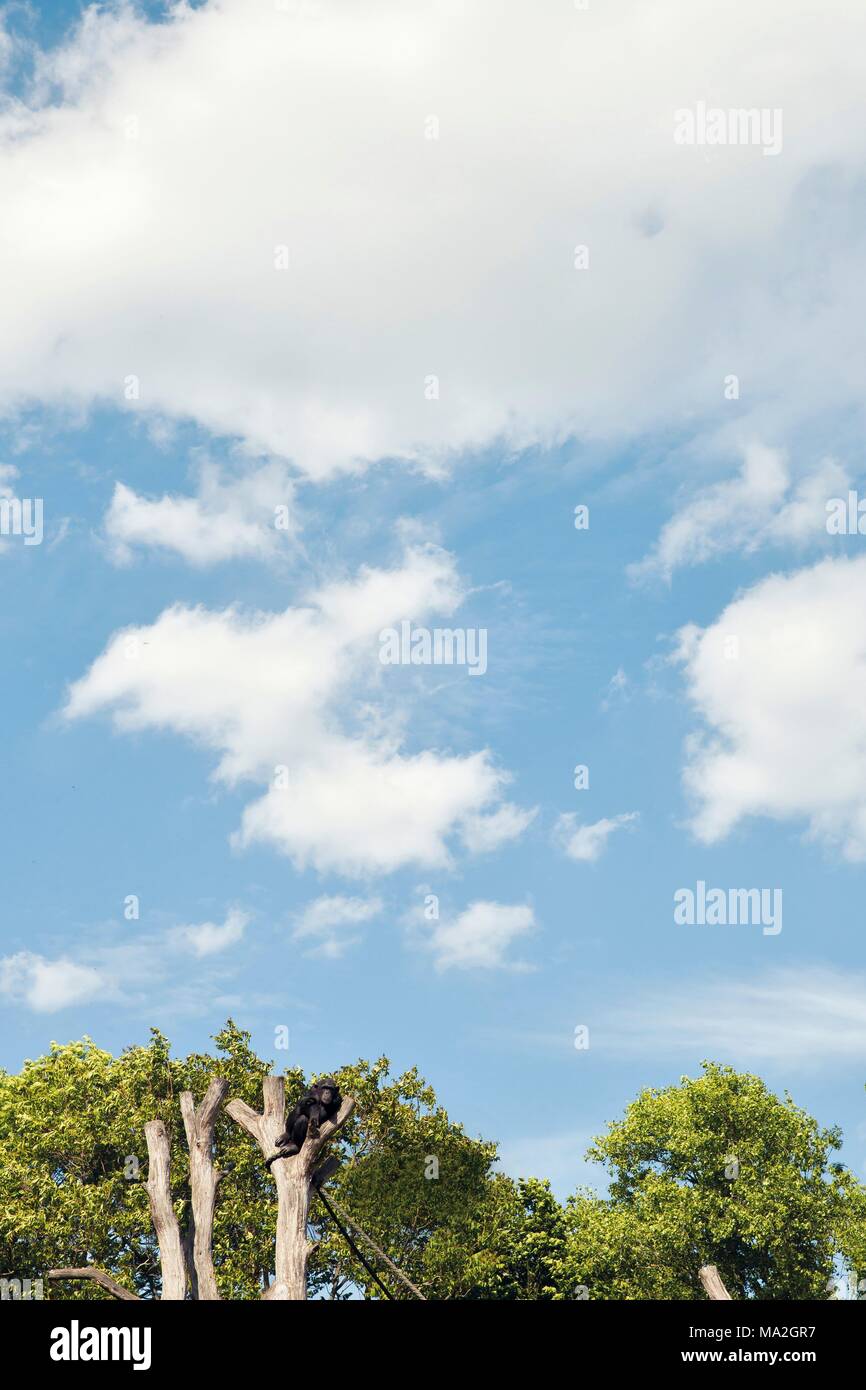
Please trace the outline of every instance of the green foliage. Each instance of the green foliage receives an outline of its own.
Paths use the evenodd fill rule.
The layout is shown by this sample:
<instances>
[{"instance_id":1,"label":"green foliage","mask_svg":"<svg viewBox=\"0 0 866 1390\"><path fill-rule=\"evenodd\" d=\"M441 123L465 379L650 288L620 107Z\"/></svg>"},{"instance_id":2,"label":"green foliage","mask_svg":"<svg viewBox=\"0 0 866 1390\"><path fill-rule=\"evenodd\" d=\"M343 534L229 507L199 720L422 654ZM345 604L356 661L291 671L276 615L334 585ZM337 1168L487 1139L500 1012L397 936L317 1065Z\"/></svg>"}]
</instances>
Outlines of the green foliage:
<instances>
[{"instance_id":1,"label":"green foliage","mask_svg":"<svg viewBox=\"0 0 866 1390\"><path fill-rule=\"evenodd\" d=\"M5 1159L0 1175L0 1269L27 1276L58 1266L98 1265L142 1297L159 1296L159 1264L144 1186L148 1170L142 1129L148 1120L162 1118L170 1137L174 1206L183 1231L189 1220L188 1156L179 1107L179 1093L189 1088L198 1103L215 1075L229 1080L229 1094L261 1109L263 1077L273 1068L254 1054L248 1036L230 1021L216 1038L217 1055L199 1054L172 1060L166 1039L154 1030L149 1046L129 1048L117 1059L88 1040L52 1046L49 1055L26 1063L19 1075L0 1074L0 1137ZM386 1058L333 1070L344 1093L356 1096L358 1110L331 1148L344 1162L328 1190L427 1292L436 1295L435 1280L444 1258L427 1256L428 1248L450 1247L446 1284L454 1285L465 1259L457 1232L469 1230L473 1215L486 1202L497 1146L468 1137L437 1104L433 1090L412 1070L392 1080ZM276 1220L275 1188L255 1144L224 1112L217 1119L215 1142L217 1166L229 1172L220 1185L214 1224L214 1261L223 1298L257 1298L272 1267ZM378 1293L314 1197L311 1214L318 1242L310 1263L311 1294L340 1298L360 1290L372 1298ZM82 1300L109 1296L95 1285L69 1280L62 1296ZM285 1070L288 1106L301 1096L309 1081L297 1068ZM398 1299L407 1291L387 1273L383 1277ZM129 1157L138 1161L139 1178L129 1179Z\"/></svg>"},{"instance_id":2,"label":"green foliage","mask_svg":"<svg viewBox=\"0 0 866 1390\"><path fill-rule=\"evenodd\" d=\"M564 1213L546 1180L524 1179L515 1183L500 1173L488 1186L486 1200L475 1209L460 1234L462 1245L455 1248L454 1236L446 1232L446 1239L430 1253L434 1259L449 1251L452 1257L449 1277L439 1276L440 1297L470 1299L523 1300L547 1300L557 1296L561 1278L560 1269L567 1250L567 1228Z\"/></svg>"},{"instance_id":3,"label":"green foliage","mask_svg":"<svg viewBox=\"0 0 866 1390\"><path fill-rule=\"evenodd\" d=\"M697 1268L715 1262L735 1298L825 1298L835 1258L861 1274L866 1270L866 1191L832 1156L840 1141L836 1130L824 1131L788 1097L779 1100L755 1077L707 1063L700 1078L641 1094L589 1153L611 1172L609 1198L579 1192L562 1209L544 1180L513 1181L496 1170L496 1144L469 1136L439 1105L434 1092L414 1068L392 1078L385 1057L328 1071L357 1102L357 1111L331 1147L343 1162L327 1191L430 1299L540 1300L580 1297L584 1285L593 1299L701 1298ZM58 1266L98 1265L145 1299L160 1296L160 1272L146 1194L145 1122L161 1117L170 1137L174 1205L182 1230L189 1220L188 1157L179 1107L180 1091L191 1090L198 1104L214 1076L227 1078L230 1095L261 1109L263 1079L273 1066L253 1053L249 1035L229 1021L215 1039L216 1051L174 1059L161 1033L115 1058L88 1039L52 1048L16 1075L0 1072L0 1269L26 1278ZM221 1295L233 1299L257 1299L272 1269L276 1219L275 1186L250 1138L222 1112L215 1130L216 1163L228 1173L220 1185L214 1224L214 1259ZM310 1295L337 1299L382 1296L313 1195L311 1217L316 1245L309 1264ZM92 1283L68 1282L61 1296L79 1300L109 1297ZM292 1067L285 1071L288 1105L301 1096L310 1079ZM382 1280L398 1300L412 1295L373 1257Z\"/></svg>"},{"instance_id":4,"label":"green foliage","mask_svg":"<svg viewBox=\"0 0 866 1390\"><path fill-rule=\"evenodd\" d=\"M563 1213L545 1182L515 1182L494 1170L496 1144L473 1139L437 1105L435 1094L413 1068L390 1085L385 1085L386 1060L370 1065L363 1063L339 1072L340 1089L357 1097L359 1114L344 1132L349 1157L333 1188L335 1197L427 1297L442 1299L534 1299L552 1296L552 1253L564 1249L565 1231ZM364 1289L366 1297L379 1297L375 1286L325 1218L311 1268L319 1286L338 1292L350 1284ZM387 1276L384 1280L397 1300L413 1297L400 1283Z\"/></svg>"},{"instance_id":5,"label":"green foliage","mask_svg":"<svg viewBox=\"0 0 866 1390\"><path fill-rule=\"evenodd\" d=\"M189 1216L188 1156L178 1102L179 1092L189 1088L199 1101L213 1075L229 1079L231 1094L261 1106L261 1079L270 1068L250 1050L248 1036L229 1023L217 1038L219 1057L196 1054L172 1061L166 1039L153 1029L149 1046L128 1048L117 1059L88 1039L64 1045L53 1044L47 1056L25 1063L19 1075L0 1073L0 1140L5 1158L0 1173L0 1268L24 1275L59 1266L95 1265L112 1273L124 1285L144 1297L159 1296L159 1265L144 1185L148 1171L143 1126L149 1119L162 1118L170 1135L174 1205L182 1227ZM214 1247L225 1297L254 1297L261 1287L261 1271L270 1268L275 1224L270 1200L272 1188L247 1139L224 1114L217 1120L217 1149L222 1167L234 1166L232 1180L226 1179L214 1229ZM62 1287L64 1298L87 1299L109 1296L94 1285L71 1281ZM303 1082L297 1072L289 1082L299 1089ZM250 1220L251 1202L257 1205L256 1220Z\"/></svg>"},{"instance_id":6,"label":"green foliage","mask_svg":"<svg viewBox=\"0 0 866 1390\"><path fill-rule=\"evenodd\" d=\"M358 1110L340 1136L346 1163L329 1190L413 1282L424 1286L425 1293L439 1296L430 1279L433 1271L428 1252L448 1233L454 1235L465 1227L469 1214L484 1201L497 1145L469 1138L436 1102L435 1094L413 1068L389 1083L387 1058L372 1064L361 1062L336 1073L342 1093L355 1096ZM321 1207L320 1241L309 1266L317 1288L338 1292L355 1284L370 1297L381 1296L361 1265L356 1262ZM384 1279L396 1299L413 1296L392 1277Z\"/></svg>"},{"instance_id":7,"label":"green foliage","mask_svg":"<svg viewBox=\"0 0 866 1390\"><path fill-rule=\"evenodd\" d=\"M578 1193L568 1204L569 1252L559 1268L565 1288L586 1284L593 1299L692 1299L702 1296L696 1270L704 1263L716 1264L734 1299L824 1299L837 1256L862 1269L864 1246L864 1189L848 1171L830 1159L842 1140L837 1129L824 1130L787 1096L779 1100L758 1077L704 1062L702 1075L663 1090L647 1089L591 1148L589 1156L606 1165L611 1175L609 1200Z\"/></svg>"}]
</instances>

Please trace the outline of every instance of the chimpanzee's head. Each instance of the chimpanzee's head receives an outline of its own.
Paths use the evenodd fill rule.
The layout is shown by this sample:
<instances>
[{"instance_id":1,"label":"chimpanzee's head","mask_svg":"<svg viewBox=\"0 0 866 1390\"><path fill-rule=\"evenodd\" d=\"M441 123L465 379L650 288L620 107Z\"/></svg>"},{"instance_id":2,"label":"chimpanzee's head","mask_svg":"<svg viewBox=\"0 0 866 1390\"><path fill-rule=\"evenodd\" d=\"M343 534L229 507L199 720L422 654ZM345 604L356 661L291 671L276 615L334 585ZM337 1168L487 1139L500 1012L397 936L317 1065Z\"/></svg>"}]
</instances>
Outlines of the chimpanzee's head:
<instances>
[{"instance_id":1,"label":"chimpanzee's head","mask_svg":"<svg viewBox=\"0 0 866 1390\"><path fill-rule=\"evenodd\" d=\"M339 1095L337 1084L333 1078L327 1077L317 1082L315 1089L322 1104L330 1106Z\"/></svg>"}]
</instances>

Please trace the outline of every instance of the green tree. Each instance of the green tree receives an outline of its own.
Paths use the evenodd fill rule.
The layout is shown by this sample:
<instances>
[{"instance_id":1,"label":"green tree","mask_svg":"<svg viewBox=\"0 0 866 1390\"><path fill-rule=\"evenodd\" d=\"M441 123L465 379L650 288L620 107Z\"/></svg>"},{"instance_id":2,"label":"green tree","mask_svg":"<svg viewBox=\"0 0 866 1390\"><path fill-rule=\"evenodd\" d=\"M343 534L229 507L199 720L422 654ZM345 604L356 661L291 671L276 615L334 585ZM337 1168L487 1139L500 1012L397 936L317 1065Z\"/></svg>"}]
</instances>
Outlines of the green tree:
<instances>
[{"instance_id":1,"label":"green tree","mask_svg":"<svg viewBox=\"0 0 866 1390\"><path fill-rule=\"evenodd\" d=\"M823 1298L840 1259L861 1277L866 1268L866 1191L832 1156L841 1142L837 1130L823 1130L790 1099L773 1096L758 1078L708 1063L698 1079L641 1094L589 1153L611 1172L609 1197L579 1193L562 1209L544 1180L514 1181L496 1170L496 1145L467 1135L447 1114L415 1068L392 1078L386 1058L330 1069L358 1109L332 1146L342 1165L326 1192L431 1298L525 1300L580 1297L584 1285L592 1298L700 1298L697 1269L714 1262L736 1298ZM187 1088L199 1100L215 1075L229 1080L229 1094L259 1108L263 1079L273 1068L251 1049L249 1036L230 1021L216 1037L216 1051L173 1058L161 1033L115 1058L88 1039L60 1046L13 1074L0 1072L0 1270L31 1278L51 1266L99 1266L143 1298L160 1295L160 1270L143 1183L147 1166L142 1126L162 1118L171 1138L173 1202L182 1230L189 1217L188 1157L177 1097ZM220 1186L214 1225L214 1262L224 1298L257 1298L271 1271L276 1214L274 1187L254 1144L223 1112L215 1125L216 1162L229 1173ZM309 1265L310 1293L328 1298L383 1296L315 1196L311 1213L317 1245ZM91 1283L69 1282L62 1296L85 1300L109 1296ZM412 1295L374 1256L372 1262L395 1299ZM285 1071L290 1105L309 1082L299 1069Z\"/></svg>"},{"instance_id":2,"label":"green tree","mask_svg":"<svg viewBox=\"0 0 866 1390\"><path fill-rule=\"evenodd\" d=\"M467 1235L467 1246L473 1258L457 1262L457 1276L450 1296L476 1299L547 1300L557 1297L561 1289L561 1265L567 1249L567 1228L564 1211L552 1192L548 1181L532 1178L514 1182L501 1175L488 1188L487 1200L473 1215Z\"/></svg>"},{"instance_id":3,"label":"green tree","mask_svg":"<svg viewBox=\"0 0 866 1390\"><path fill-rule=\"evenodd\" d=\"M149 1046L128 1048L117 1059L88 1040L52 1046L48 1055L26 1062L18 1074L0 1073L0 1141L4 1157L0 1175L0 1267L23 1276L58 1266L97 1265L142 1297L159 1296L160 1270L144 1184L148 1171L142 1126L150 1119L162 1118L171 1134L172 1190L181 1224L188 1219L188 1156L176 1097L187 1087L200 1099L212 1075L224 1075L233 1093L253 1104L260 1101L261 1080L269 1068L249 1047L249 1037L229 1023L217 1039L219 1058L198 1054L172 1060L166 1039L153 1029ZM255 1297L272 1256L274 1221L269 1183L247 1139L225 1115L216 1126L221 1165L234 1171L219 1207L219 1229L215 1228L223 1293L229 1297ZM71 1282L63 1287L63 1297L82 1299L107 1296L94 1286ZM256 1222L247 1220L250 1201L260 1204ZM300 1089L300 1073L291 1075Z\"/></svg>"},{"instance_id":4,"label":"green tree","mask_svg":"<svg viewBox=\"0 0 866 1390\"><path fill-rule=\"evenodd\" d=\"M53 1046L46 1056L25 1063L19 1074L0 1073L0 1269L24 1277L55 1267L95 1265L144 1298L160 1295L160 1270L143 1183L148 1173L142 1126L150 1119L163 1119L170 1137L174 1205L182 1230L189 1218L188 1156L177 1098L187 1088L199 1101L214 1076L229 1080L229 1094L260 1108L262 1080L273 1068L252 1051L249 1035L230 1022L216 1037L217 1051L172 1059L167 1039L154 1030L149 1045L131 1047L116 1058L89 1040ZM516 1185L493 1171L497 1146L468 1136L437 1103L434 1092L413 1069L393 1079L385 1058L332 1070L345 1094L356 1096L358 1110L332 1145L343 1164L327 1191L430 1296L519 1296L536 1297L532 1276L510 1271L511 1248L492 1241L501 1207L519 1227ZM217 1119L215 1141L217 1166L230 1172L220 1185L213 1231L214 1264L223 1298L258 1298L272 1266L276 1214L274 1186L253 1143L224 1112ZM319 1243L309 1265L310 1291L315 1297L382 1296L349 1250L316 1197L311 1213ZM70 1281L61 1288L64 1298L87 1299L109 1296L94 1284ZM296 1068L285 1071L288 1104L301 1095L309 1080ZM412 1296L387 1270L379 1270L384 1283L396 1298Z\"/></svg>"},{"instance_id":5,"label":"green tree","mask_svg":"<svg viewBox=\"0 0 866 1390\"><path fill-rule=\"evenodd\" d=\"M697 1274L701 1264L715 1263L734 1299L824 1299L836 1259L862 1270L866 1232L866 1190L832 1155L842 1144L838 1129L823 1129L787 1095L778 1099L758 1077L706 1062L701 1076L661 1090L645 1089L587 1155L608 1167L611 1179L608 1199L579 1192L567 1205L568 1250L559 1268L564 1289L586 1284L593 1299L694 1299L702 1296Z\"/></svg>"}]
</instances>

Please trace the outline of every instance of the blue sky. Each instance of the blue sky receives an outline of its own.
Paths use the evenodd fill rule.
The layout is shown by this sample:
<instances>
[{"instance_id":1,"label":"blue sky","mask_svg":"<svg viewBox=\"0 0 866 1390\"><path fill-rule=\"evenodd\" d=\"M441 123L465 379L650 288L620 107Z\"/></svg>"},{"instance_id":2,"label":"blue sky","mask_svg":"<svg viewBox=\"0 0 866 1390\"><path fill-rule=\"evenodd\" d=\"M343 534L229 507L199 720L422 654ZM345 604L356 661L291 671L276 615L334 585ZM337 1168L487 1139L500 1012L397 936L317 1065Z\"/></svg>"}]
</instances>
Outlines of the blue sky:
<instances>
[{"instance_id":1,"label":"blue sky","mask_svg":"<svg viewBox=\"0 0 866 1390\"><path fill-rule=\"evenodd\" d=\"M86 1033L114 1051L162 1027L178 1051L202 1047L230 1013L264 1054L320 1072L361 1055L419 1067L466 1128L500 1140L508 1169L550 1175L561 1195L590 1178L583 1149L643 1086L670 1084L706 1057L749 1068L845 1133L847 1162L866 1176L863 1100L866 986L858 905L866 855L866 644L862 537L828 535L826 502L862 484L862 137L847 122L861 72L815 40L783 51L735 4L726 31L696 33L668 3L653 8L670 50L663 65L610 104L603 86L572 99L572 78L592 71L645 22L628 3L603 16L562 14L526 32L518 7L499 16L372 5L363 35L349 6L259 11L232 2L183 14L109 8L76 29L77 7L6 11L8 101L0 119L0 161L15 209L5 242L0 496L43 500L43 542L0 536L6 773L3 779L2 1066ZM783 151L678 149L664 122L695 100L784 109ZM487 668L381 665L378 632L400 622L487 631ZM712 888L781 890L784 926L675 924L674 893L703 881ZM514 99L526 43L541 43L552 68ZM482 102L458 78L493 43ZM255 97L230 82L233 62L262 64ZM857 31L855 7L836 3L835 19ZM289 1026L290 1054L274 1053L274 1030ZM589 270L572 265L575 244L590 245ZM441 115L441 135L424 143L429 113ZM575 765L589 767L589 789L574 789ZM804 90L826 99L818 120Z\"/></svg>"}]
</instances>

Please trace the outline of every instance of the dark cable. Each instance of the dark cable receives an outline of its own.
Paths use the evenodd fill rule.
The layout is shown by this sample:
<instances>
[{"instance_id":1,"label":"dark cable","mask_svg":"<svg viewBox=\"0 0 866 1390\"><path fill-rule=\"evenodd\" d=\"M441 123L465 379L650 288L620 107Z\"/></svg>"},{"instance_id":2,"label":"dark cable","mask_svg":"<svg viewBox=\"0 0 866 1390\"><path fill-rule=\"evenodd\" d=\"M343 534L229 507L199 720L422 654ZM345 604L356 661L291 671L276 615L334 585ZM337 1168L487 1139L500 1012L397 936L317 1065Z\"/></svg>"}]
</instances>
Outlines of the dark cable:
<instances>
[{"instance_id":1,"label":"dark cable","mask_svg":"<svg viewBox=\"0 0 866 1390\"><path fill-rule=\"evenodd\" d=\"M393 1301L393 1297L386 1287L358 1249L351 1237L341 1223L334 1210L321 1188L316 1186L315 1190L323 1203L352 1252L385 1295L387 1299Z\"/></svg>"}]
</instances>

